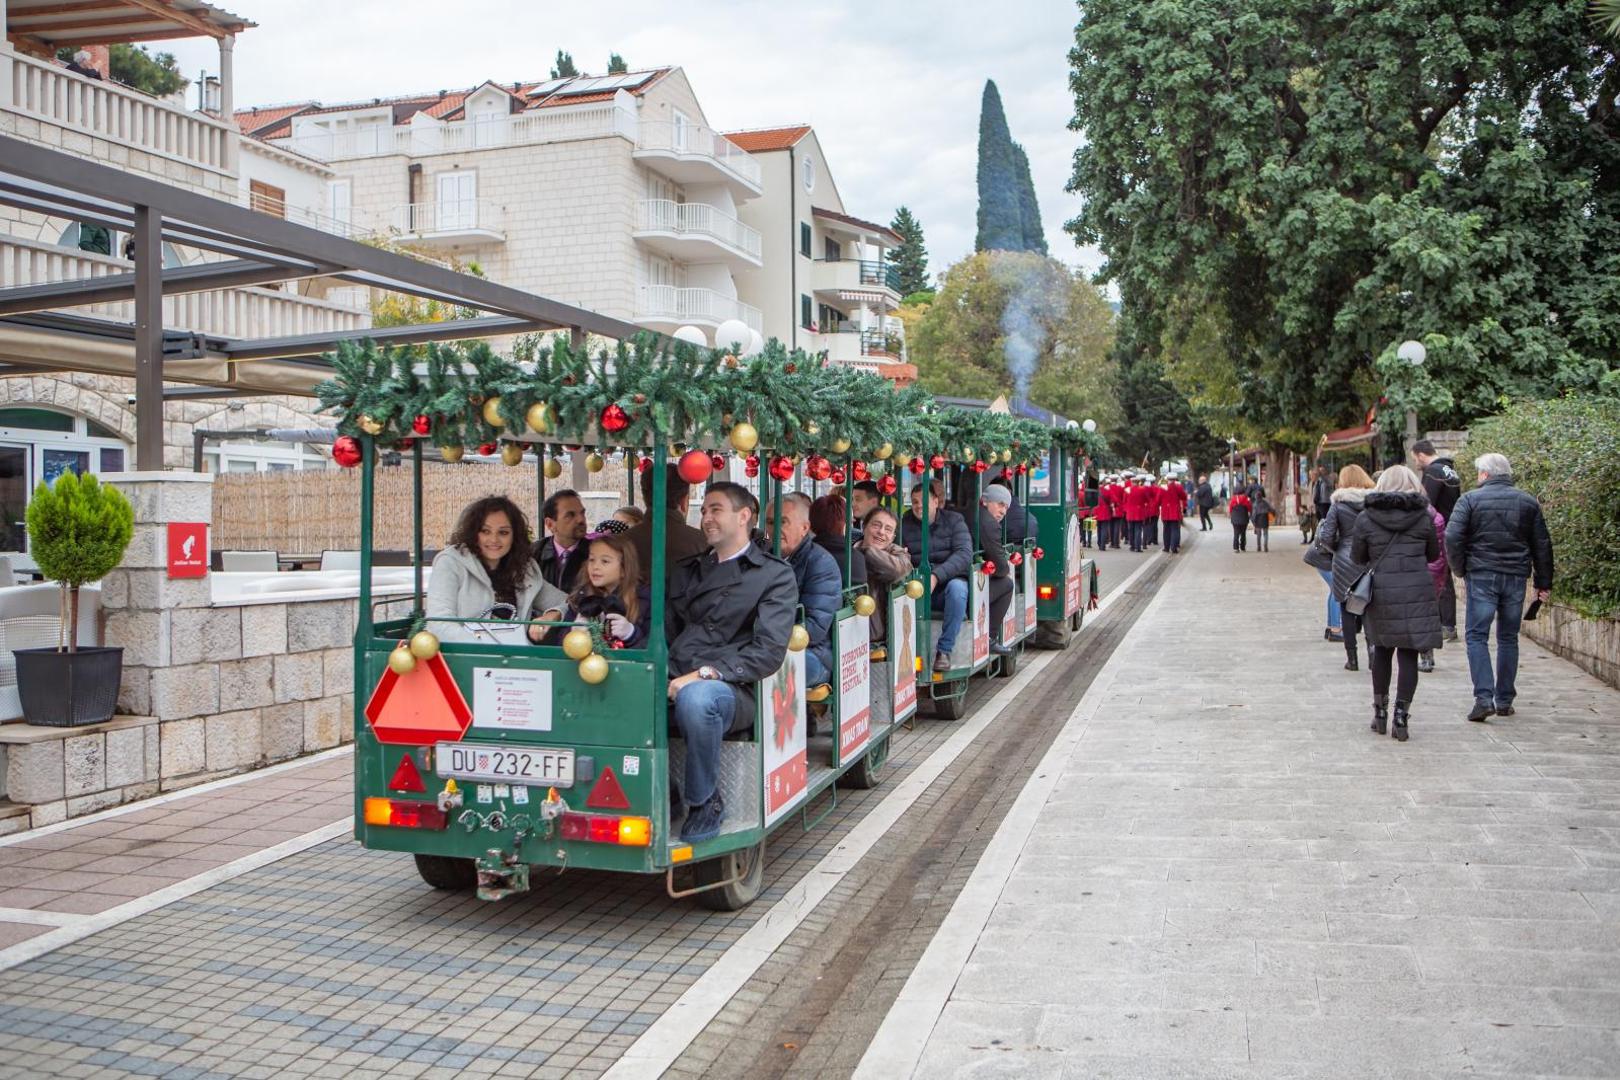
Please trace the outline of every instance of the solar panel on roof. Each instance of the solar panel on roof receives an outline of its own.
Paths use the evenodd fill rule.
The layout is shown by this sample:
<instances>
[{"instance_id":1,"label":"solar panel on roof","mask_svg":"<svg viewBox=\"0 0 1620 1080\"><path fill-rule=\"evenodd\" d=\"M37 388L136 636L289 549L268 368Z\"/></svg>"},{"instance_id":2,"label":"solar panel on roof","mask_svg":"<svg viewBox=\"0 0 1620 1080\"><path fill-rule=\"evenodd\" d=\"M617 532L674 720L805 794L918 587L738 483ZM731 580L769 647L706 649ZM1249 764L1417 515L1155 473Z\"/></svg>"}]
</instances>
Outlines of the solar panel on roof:
<instances>
[{"instance_id":1,"label":"solar panel on roof","mask_svg":"<svg viewBox=\"0 0 1620 1080\"><path fill-rule=\"evenodd\" d=\"M619 89L635 89L651 79L653 73L639 73L627 75L603 76L582 78L574 80L555 92L555 97L568 97L615 91Z\"/></svg>"},{"instance_id":2,"label":"solar panel on roof","mask_svg":"<svg viewBox=\"0 0 1620 1080\"><path fill-rule=\"evenodd\" d=\"M538 85L530 91L529 97L540 97L549 94L570 81L568 78L559 78L550 80Z\"/></svg>"}]
</instances>

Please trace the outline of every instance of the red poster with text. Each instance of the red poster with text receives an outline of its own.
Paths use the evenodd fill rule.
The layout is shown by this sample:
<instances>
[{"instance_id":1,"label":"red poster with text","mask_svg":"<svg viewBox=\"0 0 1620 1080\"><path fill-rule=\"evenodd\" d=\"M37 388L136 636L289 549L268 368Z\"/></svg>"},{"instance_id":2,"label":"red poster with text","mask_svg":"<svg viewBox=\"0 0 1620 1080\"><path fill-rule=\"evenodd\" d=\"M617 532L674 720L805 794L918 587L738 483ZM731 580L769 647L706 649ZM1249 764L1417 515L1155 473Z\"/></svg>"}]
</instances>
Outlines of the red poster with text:
<instances>
[{"instance_id":1,"label":"red poster with text","mask_svg":"<svg viewBox=\"0 0 1620 1080\"><path fill-rule=\"evenodd\" d=\"M781 668L769 679L762 681L760 706L768 735L763 749L766 823L774 822L802 801L807 785L807 740L806 707L803 690L805 675L804 653L789 651Z\"/></svg>"},{"instance_id":2,"label":"red poster with text","mask_svg":"<svg viewBox=\"0 0 1620 1080\"><path fill-rule=\"evenodd\" d=\"M169 578L200 578L205 576L208 570L209 558L207 540L207 523L180 523L170 522L167 528L167 565Z\"/></svg>"}]
</instances>

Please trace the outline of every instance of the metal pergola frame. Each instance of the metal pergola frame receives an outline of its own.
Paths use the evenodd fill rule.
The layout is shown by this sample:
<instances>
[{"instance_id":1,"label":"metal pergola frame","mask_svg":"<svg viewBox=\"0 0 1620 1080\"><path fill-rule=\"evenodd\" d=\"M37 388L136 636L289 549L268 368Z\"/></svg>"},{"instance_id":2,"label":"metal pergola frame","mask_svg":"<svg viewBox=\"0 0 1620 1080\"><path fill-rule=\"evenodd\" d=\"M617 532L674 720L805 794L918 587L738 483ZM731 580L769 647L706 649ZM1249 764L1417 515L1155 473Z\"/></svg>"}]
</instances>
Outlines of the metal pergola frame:
<instances>
[{"instance_id":1,"label":"metal pergola frame","mask_svg":"<svg viewBox=\"0 0 1620 1080\"><path fill-rule=\"evenodd\" d=\"M42 370L132 374L136 384L136 468L162 469L164 381L186 383L202 389L169 391L171 397L264 394L307 394L332 371L322 356L346 340L406 344L567 329L579 340L587 333L621 341L646 330L636 325L351 240L15 138L0 135L0 205L114 228L133 234L135 268L129 273L0 289L0 376ZM162 327L162 296L298 280L325 277L443 302L484 313L477 318L381 329L236 340ZM227 256L222 261L163 269L164 241ZM86 304L134 301L135 322L123 323L60 311Z\"/></svg>"}]
</instances>

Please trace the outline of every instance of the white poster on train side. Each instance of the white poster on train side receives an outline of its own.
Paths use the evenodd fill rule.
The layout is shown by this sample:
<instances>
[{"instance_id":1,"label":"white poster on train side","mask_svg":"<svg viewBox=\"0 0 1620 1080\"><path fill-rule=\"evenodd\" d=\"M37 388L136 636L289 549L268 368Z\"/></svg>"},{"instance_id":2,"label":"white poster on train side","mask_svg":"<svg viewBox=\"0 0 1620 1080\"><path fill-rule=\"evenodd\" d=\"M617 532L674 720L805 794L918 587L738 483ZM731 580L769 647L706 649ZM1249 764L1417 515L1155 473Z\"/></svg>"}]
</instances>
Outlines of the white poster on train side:
<instances>
[{"instance_id":1,"label":"white poster on train side","mask_svg":"<svg viewBox=\"0 0 1620 1080\"><path fill-rule=\"evenodd\" d=\"M988 659L990 639L989 594L989 576L976 570L971 575L973 597L972 608L973 616L972 661L975 667Z\"/></svg>"},{"instance_id":2,"label":"white poster on train side","mask_svg":"<svg viewBox=\"0 0 1620 1080\"><path fill-rule=\"evenodd\" d=\"M1032 631L1038 622L1037 613L1038 598L1037 579L1037 560L1027 554L1020 568L1023 575L1023 581L1025 613L1025 628Z\"/></svg>"},{"instance_id":3,"label":"white poster on train side","mask_svg":"<svg viewBox=\"0 0 1620 1080\"><path fill-rule=\"evenodd\" d=\"M889 625L890 639L889 658L892 677L893 719L897 722L911 715L917 708L916 655L916 623L917 601L903 593L892 599Z\"/></svg>"},{"instance_id":4,"label":"white poster on train side","mask_svg":"<svg viewBox=\"0 0 1620 1080\"><path fill-rule=\"evenodd\" d=\"M1066 561L1065 574L1065 594L1064 613L1067 618L1081 609L1081 591L1082 551L1080 540L1078 517L1071 516L1068 521L1065 557Z\"/></svg>"},{"instance_id":5,"label":"white poster on train side","mask_svg":"<svg viewBox=\"0 0 1620 1080\"><path fill-rule=\"evenodd\" d=\"M773 822L802 802L807 786L807 730L804 688L805 676L805 653L789 651L781 668L771 677L761 682L759 689L764 733L764 804L767 825Z\"/></svg>"},{"instance_id":6,"label":"white poster on train side","mask_svg":"<svg viewBox=\"0 0 1620 1080\"><path fill-rule=\"evenodd\" d=\"M871 697L870 620L867 616L851 615L838 623L839 733L839 761L847 761L861 752L869 741L871 734Z\"/></svg>"}]
</instances>

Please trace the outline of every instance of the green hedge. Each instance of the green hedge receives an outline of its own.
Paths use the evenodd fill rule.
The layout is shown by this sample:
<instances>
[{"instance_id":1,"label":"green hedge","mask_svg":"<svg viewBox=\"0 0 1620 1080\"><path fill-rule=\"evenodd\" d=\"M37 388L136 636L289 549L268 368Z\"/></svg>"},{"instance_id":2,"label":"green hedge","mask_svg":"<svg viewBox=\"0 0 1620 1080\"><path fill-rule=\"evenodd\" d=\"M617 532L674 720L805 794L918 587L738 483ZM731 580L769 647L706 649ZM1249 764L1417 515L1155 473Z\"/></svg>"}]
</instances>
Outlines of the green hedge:
<instances>
[{"instance_id":1,"label":"green hedge","mask_svg":"<svg viewBox=\"0 0 1620 1080\"><path fill-rule=\"evenodd\" d=\"M1540 498L1554 545L1555 573L1554 598L1592 617L1620 616L1620 398L1573 395L1561 399L1515 402L1502 413L1470 426L1468 458L1489 452L1503 452L1512 464L1515 484ZM1472 480L1472 464L1459 463L1459 470Z\"/></svg>"}]
</instances>

